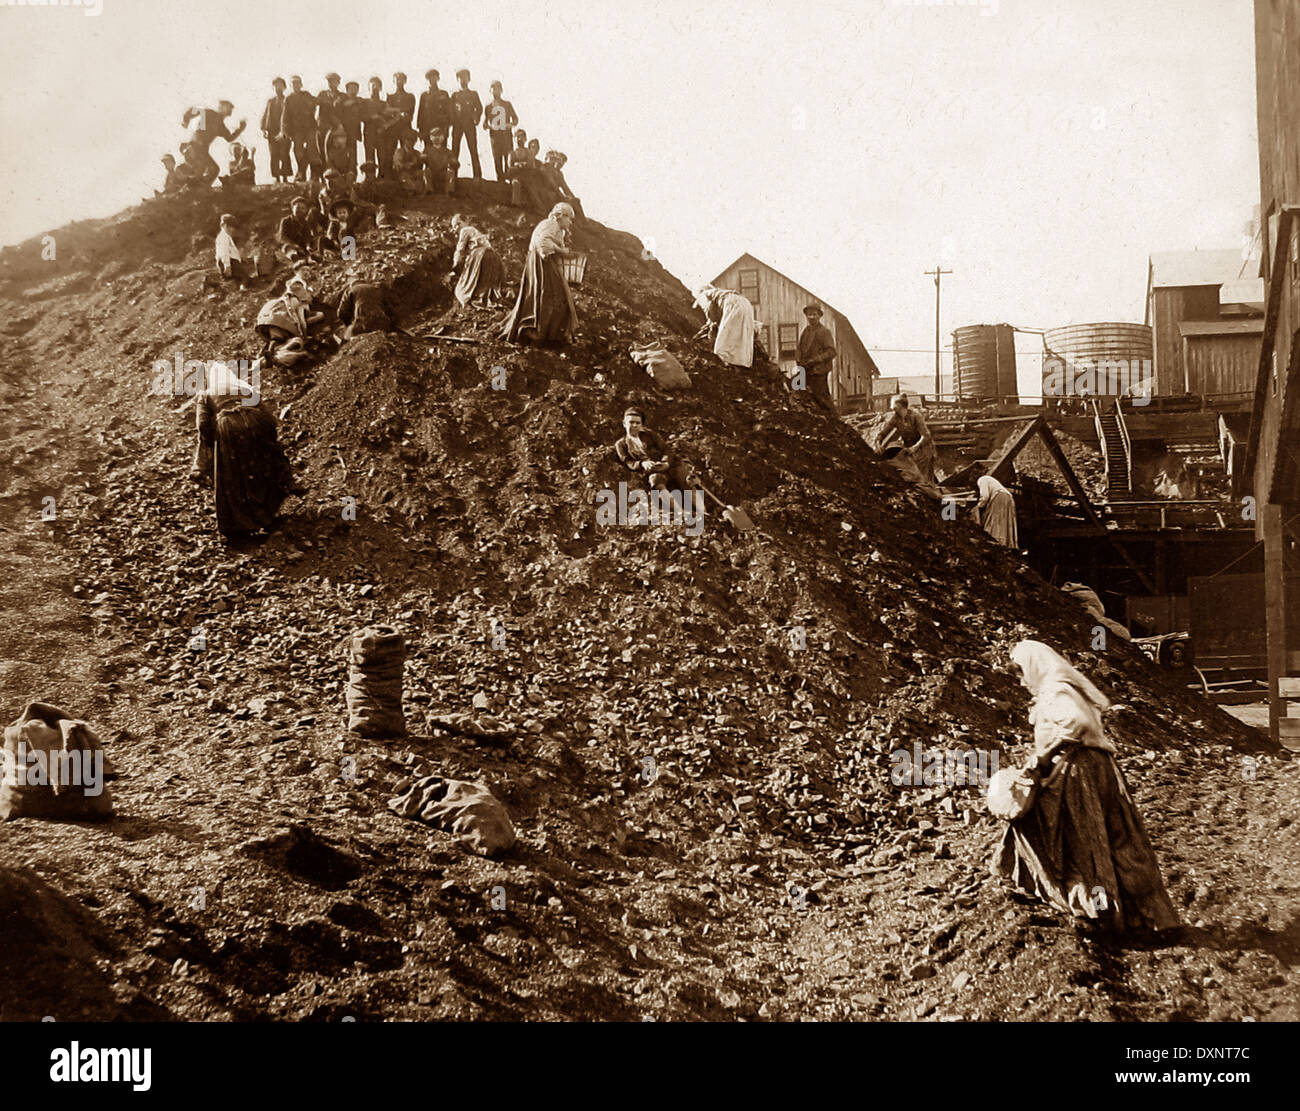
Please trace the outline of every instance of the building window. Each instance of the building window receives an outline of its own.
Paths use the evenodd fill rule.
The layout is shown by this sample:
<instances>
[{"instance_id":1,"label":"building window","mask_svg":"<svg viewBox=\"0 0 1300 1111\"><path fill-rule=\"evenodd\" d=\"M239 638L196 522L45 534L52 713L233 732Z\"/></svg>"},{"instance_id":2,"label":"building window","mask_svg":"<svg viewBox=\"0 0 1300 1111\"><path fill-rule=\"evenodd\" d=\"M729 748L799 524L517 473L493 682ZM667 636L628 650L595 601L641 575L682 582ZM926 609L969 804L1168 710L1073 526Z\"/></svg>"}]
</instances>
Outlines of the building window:
<instances>
[{"instance_id":1,"label":"building window","mask_svg":"<svg viewBox=\"0 0 1300 1111\"><path fill-rule=\"evenodd\" d=\"M757 305L759 301L759 271L755 269L740 270L738 274L739 292L753 304Z\"/></svg>"},{"instance_id":2,"label":"building window","mask_svg":"<svg viewBox=\"0 0 1300 1111\"><path fill-rule=\"evenodd\" d=\"M772 353L770 342L769 327L766 325L759 325L757 330L759 341L763 349L770 357Z\"/></svg>"},{"instance_id":3,"label":"building window","mask_svg":"<svg viewBox=\"0 0 1300 1111\"><path fill-rule=\"evenodd\" d=\"M798 326L794 324L780 324L778 331L780 350L779 354L782 358L795 356L797 352L798 338Z\"/></svg>"}]
</instances>

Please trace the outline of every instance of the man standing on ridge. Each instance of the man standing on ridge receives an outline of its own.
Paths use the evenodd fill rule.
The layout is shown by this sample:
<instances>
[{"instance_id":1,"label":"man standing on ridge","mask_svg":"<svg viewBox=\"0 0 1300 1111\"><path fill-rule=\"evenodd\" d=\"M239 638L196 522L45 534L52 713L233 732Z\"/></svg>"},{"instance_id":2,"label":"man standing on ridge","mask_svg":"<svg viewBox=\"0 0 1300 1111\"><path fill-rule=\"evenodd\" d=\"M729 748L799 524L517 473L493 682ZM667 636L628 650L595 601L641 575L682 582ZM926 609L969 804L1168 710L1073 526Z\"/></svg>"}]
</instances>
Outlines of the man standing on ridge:
<instances>
[{"instance_id":1,"label":"man standing on ridge","mask_svg":"<svg viewBox=\"0 0 1300 1111\"><path fill-rule=\"evenodd\" d=\"M797 346L797 363L805 372L807 388L817 403L831 413L836 412L828 386L828 376L837 353L832 332L821 323L822 309L815 303L805 307L804 312L808 324L799 338Z\"/></svg>"},{"instance_id":2,"label":"man standing on ridge","mask_svg":"<svg viewBox=\"0 0 1300 1111\"><path fill-rule=\"evenodd\" d=\"M261 131L268 144L271 177L277 183L287 182L293 173L290 161L290 141L284 131L285 90L287 85L282 77L276 77L272 83L275 95L266 102L260 125Z\"/></svg>"},{"instance_id":3,"label":"man standing on ridge","mask_svg":"<svg viewBox=\"0 0 1300 1111\"><path fill-rule=\"evenodd\" d=\"M383 118L385 111L385 103L382 90L382 79L373 75L369 80L369 96L360 102L361 116L364 126L364 157L366 162L374 164L377 171L380 167L379 154L383 129Z\"/></svg>"},{"instance_id":4,"label":"man standing on ridge","mask_svg":"<svg viewBox=\"0 0 1300 1111\"><path fill-rule=\"evenodd\" d=\"M468 145L472 164L473 177L478 180L482 177L477 146L477 128L483 113L483 107L477 92L469 88L470 72L467 68L456 72L461 87L451 94L451 108L453 129L452 140L452 154L459 162L461 140L463 136Z\"/></svg>"},{"instance_id":5,"label":"man standing on ridge","mask_svg":"<svg viewBox=\"0 0 1300 1111\"><path fill-rule=\"evenodd\" d=\"M328 87L317 95L316 100L317 111L316 128L316 139L317 163L324 168L328 162L328 135L340 126L339 107L344 95L338 87L342 77L337 73L328 73L326 77Z\"/></svg>"},{"instance_id":6,"label":"man standing on ridge","mask_svg":"<svg viewBox=\"0 0 1300 1111\"><path fill-rule=\"evenodd\" d=\"M425 75L428 87L420 96L416 122L416 129L427 152L433 131L442 129L444 146L451 127L451 103L448 93L437 85L440 78L438 70L430 69Z\"/></svg>"},{"instance_id":7,"label":"man standing on ridge","mask_svg":"<svg viewBox=\"0 0 1300 1111\"><path fill-rule=\"evenodd\" d=\"M348 156L349 172L355 177L357 170L357 146L362 140L362 103L359 96L359 84L355 82L348 82L345 87L345 92L337 104L336 109L346 139Z\"/></svg>"},{"instance_id":8,"label":"man standing on ridge","mask_svg":"<svg viewBox=\"0 0 1300 1111\"><path fill-rule=\"evenodd\" d=\"M292 144L296 171L293 179L299 183L306 180L309 168L315 166L314 149L316 101L314 96L303 89L301 76L293 75L290 79L291 91L286 98L283 114L283 131Z\"/></svg>"},{"instance_id":9,"label":"man standing on ridge","mask_svg":"<svg viewBox=\"0 0 1300 1111\"><path fill-rule=\"evenodd\" d=\"M509 161L511 150L511 131L519 122L512 104L502 98L503 87L501 81L493 81L490 86L492 97L483 114L483 129L489 131L496 181L505 182L509 175Z\"/></svg>"},{"instance_id":10,"label":"man standing on ridge","mask_svg":"<svg viewBox=\"0 0 1300 1111\"><path fill-rule=\"evenodd\" d=\"M387 95L387 105L391 108L400 110L404 121L404 126L408 128L412 127L416 106L415 96L404 87L407 79L405 74L400 71L393 74L393 82L396 87L394 92Z\"/></svg>"}]
</instances>

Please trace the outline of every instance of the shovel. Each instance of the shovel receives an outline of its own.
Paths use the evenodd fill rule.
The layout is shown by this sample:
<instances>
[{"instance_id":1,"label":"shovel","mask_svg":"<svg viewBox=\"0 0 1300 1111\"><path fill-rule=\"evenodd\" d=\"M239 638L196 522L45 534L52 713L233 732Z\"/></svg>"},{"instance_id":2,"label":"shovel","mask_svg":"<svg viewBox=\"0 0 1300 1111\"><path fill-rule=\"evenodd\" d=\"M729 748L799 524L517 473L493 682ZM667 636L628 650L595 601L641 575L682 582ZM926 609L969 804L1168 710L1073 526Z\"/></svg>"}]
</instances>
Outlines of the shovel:
<instances>
[{"instance_id":1,"label":"shovel","mask_svg":"<svg viewBox=\"0 0 1300 1111\"><path fill-rule=\"evenodd\" d=\"M717 505L723 510L723 519L727 521L739 532L747 532L756 528L755 524L745 510L741 507L728 505L724 503L706 488L701 485L698 487Z\"/></svg>"}]
</instances>

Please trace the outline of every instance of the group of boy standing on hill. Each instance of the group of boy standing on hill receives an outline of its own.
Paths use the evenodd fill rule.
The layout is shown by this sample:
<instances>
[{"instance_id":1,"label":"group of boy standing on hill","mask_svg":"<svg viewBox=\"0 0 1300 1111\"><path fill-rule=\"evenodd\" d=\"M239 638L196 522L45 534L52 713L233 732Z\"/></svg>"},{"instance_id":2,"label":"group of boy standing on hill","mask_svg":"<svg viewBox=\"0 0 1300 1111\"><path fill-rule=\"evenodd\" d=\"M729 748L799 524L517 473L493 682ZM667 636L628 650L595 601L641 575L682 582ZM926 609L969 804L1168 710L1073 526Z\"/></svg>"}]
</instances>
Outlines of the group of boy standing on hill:
<instances>
[{"instance_id":1,"label":"group of boy standing on hill","mask_svg":"<svg viewBox=\"0 0 1300 1111\"><path fill-rule=\"evenodd\" d=\"M339 73L326 74L326 88L314 94L304 89L301 76L272 80L274 95L265 102L259 126L268 146L270 177L277 183L326 180L332 173L354 181L396 180L418 193L453 193L461 165L461 147L466 145L473 178L482 179L477 131L488 131L495 179L512 184L512 202L542 213L563 200L581 213L581 205L562 174L568 156L555 150L541 154L540 143L518 128L519 116L497 80L491 83L487 105L471 87L469 69L457 71L458 88L450 93L440 87L438 70L426 71L427 88L417 97L407 89L405 73L394 73L392 90L385 95L381 78L369 78L369 96L362 96L357 81L342 85ZM185 127L197 120L189 140L181 145L182 163L167 154L163 159L167 174L162 193L209 188L221 173L208 148L218 138L230 144L230 170L220 178L224 186L252 186L255 182L253 153L238 141L247 121L230 126L233 104L222 99L216 108L189 108L181 121Z\"/></svg>"},{"instance_id":2,"label":"group of boy standing on hill","mask_svg":"<svg viewBox=\"0 0 1300 1111\"><path fill-rule=\"evenodd\" d=\"M491 83L492 98L485 108L477 91L470 88L470 70L461 68L456 75L460 87L450 93L440 87L438 70L426 72L427 89L417 98L406 86L406 73L393 74L393 89L385 96L381 78L370 77L368 96L362 96L358 82L349 82L341 89L338 73L326 74L327 88L316 94L304 90L300 76L291 76L291 92L279 76L272 83L275 93L265 104L260 127L271 151L271 176L277 181L316 179L329 167L358 172L358 144L363 148L365 162L373 165L381 179L392 176L398 147L419 140L426 151L436 145L459 159L462 142L467 145L474 178L481 178L477 129L489 130L498 180L503 180L513 128L519 121L512 104L503 98L501 81Z\"/></svg>"}]
</instances>

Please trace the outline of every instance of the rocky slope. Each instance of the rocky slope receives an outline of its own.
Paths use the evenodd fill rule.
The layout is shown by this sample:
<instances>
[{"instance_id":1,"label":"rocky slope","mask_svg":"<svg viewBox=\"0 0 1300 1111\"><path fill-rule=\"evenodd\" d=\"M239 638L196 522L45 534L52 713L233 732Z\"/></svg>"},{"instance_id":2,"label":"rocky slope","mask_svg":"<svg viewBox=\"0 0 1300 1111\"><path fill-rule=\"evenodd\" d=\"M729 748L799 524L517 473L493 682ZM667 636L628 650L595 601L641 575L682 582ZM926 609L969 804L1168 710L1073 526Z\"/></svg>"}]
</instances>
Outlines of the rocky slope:
<instances>
[{"instance_id":1,"label":"rocky slope","mask_svg":"<svg viewBox=\"0 0 1300 1111\"><path fill-rule=\"evenodd\" d=\"M947 521L874 459L857 433L784 390L773 368L726 369L695 343L690 294L631 237L590 222L576 236L591 258L578 300L582 335L564 351L523 350L493 340L493 314L456 307L447 290L452 203L428 200L360 244L360 262L393 283L406 334L363 337L315 368L262 381L308 494L287 503L285 524L264 543L229 546L215 533L209 497L187 481L194 421L182 398L150 396L154 359L252 357L251 323L266 290L213 287L205 274L219 210L268 237L289 191L271 186L239 201L169 200L54 233L58 258L42 261L38 240L0 256L6 343L0 362L4 585L0 693L11 717L33 696L63 703L97 723L119 770L116 820L104 826L12 823L0 829L0 913L40 954L20 977L8 950L0 974L21 987L2 1017L558 1018L1009 1017L1296 1017L1300 898L1294 882L1297 765L1118 643L1095 652L1084 613L964 520ZM1025 635L1057 645L1122 704L1110 721L1176 896L1196 927L1182 945L1157 951L1084 936L1043 908L1018 905L985 872L997 831L974 786L891 784L898 748L1015 754L1027 738L1024 694L1006 673L1007 649ZM744 504L760 528L740 535L711 511L702 530L598 525L595 497L624 478L609 450L628 402L637 401L724 501ZM375 619L395 623L408 637L406 741L364 741L343 731L344 636ZM446 834L390 813L386 800L424 771L487 781L512 812L522 841L496 862L471 856ZM531 225L515 211L472 196L458 202L518 274ZM694 377L692 390L667 395L626 357L629 344L661 338ZM321 266L322 283L338 288L348 265ZM471 343L426 338L438 327Z\"/></svg>"}]
</instances>

